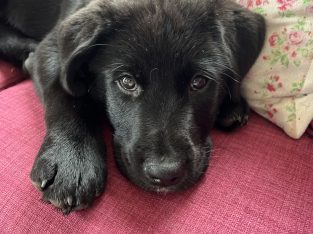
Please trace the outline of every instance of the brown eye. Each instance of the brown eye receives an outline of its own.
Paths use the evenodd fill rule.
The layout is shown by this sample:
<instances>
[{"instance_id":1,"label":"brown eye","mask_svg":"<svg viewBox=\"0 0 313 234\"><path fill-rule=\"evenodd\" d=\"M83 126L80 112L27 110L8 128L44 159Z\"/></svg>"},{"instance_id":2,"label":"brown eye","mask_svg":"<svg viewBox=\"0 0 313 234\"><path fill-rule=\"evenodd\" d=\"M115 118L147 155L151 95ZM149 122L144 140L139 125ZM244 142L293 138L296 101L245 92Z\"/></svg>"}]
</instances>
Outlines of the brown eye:
<instances>
[{"instance_id":1,"label":"brown eye","mask_svg":"<svg viewBox=\"0 0 313 234\"><path fill-rule=\"evenodd\" d=\"M194 78L191 82L191 89L194 91L198 91L204 88L205 88L208 83L208 79L204 77L198 76Z\"/></svg>"},{"instance_id":2,"label":"brown eye","mask_svg":"<svg viewBox=\"0 0 313 234\"><path fill-rule=\"evenodd\" d=\"M129 91L136 91L137 87L137 84L134 78L130 75L126 75L124 76L118 81L121 87L126 90Z\"/></svg>"}]
</instances>

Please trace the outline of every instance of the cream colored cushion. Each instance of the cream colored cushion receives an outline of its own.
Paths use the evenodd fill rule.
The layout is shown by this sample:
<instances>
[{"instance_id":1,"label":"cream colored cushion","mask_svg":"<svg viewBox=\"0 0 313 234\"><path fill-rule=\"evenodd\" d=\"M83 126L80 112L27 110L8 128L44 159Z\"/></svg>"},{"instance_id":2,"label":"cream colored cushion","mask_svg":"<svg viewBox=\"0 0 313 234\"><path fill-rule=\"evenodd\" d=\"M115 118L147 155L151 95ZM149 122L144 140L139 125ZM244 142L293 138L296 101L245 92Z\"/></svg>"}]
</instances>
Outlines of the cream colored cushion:
<instances>
[{"instance_id":1,"label":"cream colored cushion","mask_svg":"<svg viewBox=\"0 0 313 234\"><path fill-rule=\"evenodd\" d=\"M243 82L242 89L242 94L247 100L252 109L279 126L290 136L294 138L300 138L313 118L313 0L237 0L235 1L250 9L261 14L265 17L267 24L267 35L264 48L259 58Z\"/></svg>"}]
</instances>

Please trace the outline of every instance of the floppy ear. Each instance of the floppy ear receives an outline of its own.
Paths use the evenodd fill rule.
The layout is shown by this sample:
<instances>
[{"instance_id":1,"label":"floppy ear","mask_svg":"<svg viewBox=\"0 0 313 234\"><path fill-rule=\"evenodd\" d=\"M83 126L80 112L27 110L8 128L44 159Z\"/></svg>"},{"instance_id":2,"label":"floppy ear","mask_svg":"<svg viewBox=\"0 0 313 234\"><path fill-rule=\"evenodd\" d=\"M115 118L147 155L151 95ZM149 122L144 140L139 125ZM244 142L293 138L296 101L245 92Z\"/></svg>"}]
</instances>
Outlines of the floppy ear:
<instances>
[{"instance_id":1,"label":"floppy ear","mask_svg":"<svg viewBox=\"0 0 313 234\"><path fill-rule=\"evenodd\" d=\"M231 14L230 18L233 23L234 28L229 28L225 30L229 33L227 37L231 38L232 42L231 43L234 58L237 63L238 74L243 77L245 76L255 62L259 55L263 47L265 38L266 28L265 22L264 18L260 15L250 11L233 2L228 2L227 11L228 9L228 14Z\"/></svg>"},{"instance_id":2,"label":"floppy ear","mask_svg":"<svg viewBox=\"0 0 313 234\"><path fill-rule=\"evenodd\" d=\"M109 34L112 27L112 23L106 12L106 6L102 6L99 4L88 4L90 5L80 10L61 23L58 34L58 43L60 58L60 64L61 68L60 75L60 81L63 88L70 94L74 96L84 96L88 91L88 83L90 82L84 69L84 65L88 60L92 51L94 51L96 43L100 35L104 35Z\"/></svg>"},{"instance_id":3,"label":"floppy ear","mask_svg":"<svg viewBox=\"0 0 313 234\"><path fill-rule=\"evenodd\" d=\"M226 102L237 103L241 101L240 86L240 81L243 79L257 59L263 47L265 38L266 27L264 18L260 15L250 11L230 0L216 0L217 5L216 12L215 11L218 26L221 36L223 46L227 54L229 65L231 69L226 70L225 78L230 94L230 99L232 100L225 99ZM234 79L229 79L230 76Z\"/></svg>"}]
</instances>

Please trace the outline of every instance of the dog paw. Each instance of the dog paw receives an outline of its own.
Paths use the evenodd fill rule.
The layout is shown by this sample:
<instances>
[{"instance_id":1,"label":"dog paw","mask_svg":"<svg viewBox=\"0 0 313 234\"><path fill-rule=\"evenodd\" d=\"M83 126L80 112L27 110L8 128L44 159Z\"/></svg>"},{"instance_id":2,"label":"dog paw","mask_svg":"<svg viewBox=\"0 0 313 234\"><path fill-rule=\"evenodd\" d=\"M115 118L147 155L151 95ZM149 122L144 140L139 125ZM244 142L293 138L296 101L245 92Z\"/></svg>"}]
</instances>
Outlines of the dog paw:
<instances>
[{"instance_id":1,"label":"dog paw","mask_svg":"<svg viewBox=\"0 0 313 234\"><path fill-rule=\"evenodd\" d=\"M94 148L91 148L92 144L87 145L83 143L79 144L67 141L53 140L46 138L32 168L31 175L32 182L43 194L43 200L50 203L61 210L65 215L72 211L84 209L90 206L96 197L100 195L104 190L106 177L106 171L103 153L99 154L101 150L97 152Z\"/></svg>"},{"instance_id":2,"label":"dog paw","mask_svg":"<svg viewBox=\"0 0 313 234\"><path fill-rule=\"evenodd\" d=\"M34 52L33 52L29 53L29 54L26 60L24 61L23 66L23 71L28 74L31 74L34 61Z\"/></svg>"},{"instance_id":3,"label":"dog paw","mask_svg":"<svg viewBox=\"0 0 313 234\"><path fill-rule=\"evenodd\" d=\"M217 127L225 131L230 131L238 127L240 127L246 125L248 121L250 112L247 102L243 99L241 99L241 101L237 104L228 104L224 106L223 106L222 110L219 115L217 121Z\"/></svg>"}]
</instances>

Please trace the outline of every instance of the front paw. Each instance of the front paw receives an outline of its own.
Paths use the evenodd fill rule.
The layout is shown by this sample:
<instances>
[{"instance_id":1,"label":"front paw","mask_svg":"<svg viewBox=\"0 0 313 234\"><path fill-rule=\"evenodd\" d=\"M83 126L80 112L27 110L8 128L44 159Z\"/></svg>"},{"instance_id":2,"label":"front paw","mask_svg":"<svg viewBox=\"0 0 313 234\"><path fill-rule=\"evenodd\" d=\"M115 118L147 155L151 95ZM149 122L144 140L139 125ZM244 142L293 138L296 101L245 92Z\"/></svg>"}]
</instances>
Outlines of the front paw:
<instances>
[{"instance_id":1,"label":"front paw","mask_svg":"<svg viewBox=\"0 0 313 234\"><path fill-rule=\"evenodd\" d=\"M233 103L228 103L223 105L220 113L217 120L217 126L222 130L226 131L230 131L238 127L243 126L247 124L250 112L249 107L246 101L242 98L241 98L240 102L235 104Z\"/></svg>"},{"instance_id":2,"label":"front paw","mask_svg":"<svg viewBox=\"0 0 313 234\"><path fill-rule=\"evenodd\" d=\"M32 168L31 175L32 182L39 190L43 192L43 200L51 203L62 210L62 212L66 214L74 210L78 210L83 209L91 205L97 195L98 196L104 191L106 176L106 170L104 158L104 153L94 139L74 139L70 140L59 137L56 139L50 137L46 137L44 142Z\"/></svg>"},{"instance_id":3,"label":"front paw","mask_svg":"<svg viewBox=\"0 0 313 234\"><path fill-rule=\"evenodd\" d=\"M26 60L24 61L23 66L23 71L27 74L32 74L33 67L34 61L34 52L33 52L29 53L29 54Z\"/></svg>"}]
</instances>

